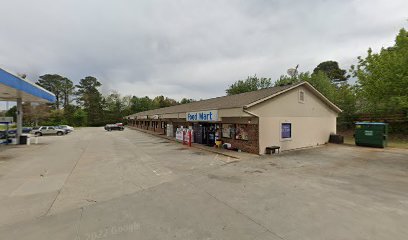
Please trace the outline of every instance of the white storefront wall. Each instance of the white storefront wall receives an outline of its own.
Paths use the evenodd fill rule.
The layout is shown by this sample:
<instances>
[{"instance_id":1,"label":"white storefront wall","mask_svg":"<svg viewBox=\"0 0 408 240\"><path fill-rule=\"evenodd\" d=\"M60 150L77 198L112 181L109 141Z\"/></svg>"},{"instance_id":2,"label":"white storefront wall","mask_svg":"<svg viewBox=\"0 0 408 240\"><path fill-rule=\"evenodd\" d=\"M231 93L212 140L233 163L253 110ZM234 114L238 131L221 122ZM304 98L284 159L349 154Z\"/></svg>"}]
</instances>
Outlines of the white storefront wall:
<instances>
[{"instance_id":1,"label":"white storefront wall","mask_svg":"<svg viewBox=\"0 0 408 240\"><path fill-rule=\"evenodd\" d=\"M259 117L259 144L260 154L264 154L267 146L280 146L282 151L313 146L327 143L329 138L330 134L336 132L336 123L337 113L309 90L302 86L252 107L248 110ZM290 138L282 138L282 124L285 123L286 130L289 122L291 127ZM299 101L299 92L301 89L304 93L305 98L304 101Z\"/></svg>"}]
</instances>

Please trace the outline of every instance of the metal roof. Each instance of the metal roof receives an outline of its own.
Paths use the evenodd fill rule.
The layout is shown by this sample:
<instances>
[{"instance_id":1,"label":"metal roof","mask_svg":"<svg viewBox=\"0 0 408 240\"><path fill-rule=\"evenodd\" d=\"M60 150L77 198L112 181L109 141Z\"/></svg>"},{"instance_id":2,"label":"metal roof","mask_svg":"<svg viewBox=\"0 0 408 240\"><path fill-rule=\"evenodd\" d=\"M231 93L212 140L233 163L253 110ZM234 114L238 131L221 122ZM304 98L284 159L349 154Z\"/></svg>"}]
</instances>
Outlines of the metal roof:
<instances>
[{"instance_id":1,"label":"metal roof","mask_svg":"<svg viewBox=\"0 0 408 240\"><path fill-rule=\"evenodd\" d=\"M7 71L1 68L0 69L0 100L10 101L14 101L18 98L22 98L23 101L34 102L55 102L56 99L54 94L47 90L29 81Z\"/></svg>"}]
</instances>

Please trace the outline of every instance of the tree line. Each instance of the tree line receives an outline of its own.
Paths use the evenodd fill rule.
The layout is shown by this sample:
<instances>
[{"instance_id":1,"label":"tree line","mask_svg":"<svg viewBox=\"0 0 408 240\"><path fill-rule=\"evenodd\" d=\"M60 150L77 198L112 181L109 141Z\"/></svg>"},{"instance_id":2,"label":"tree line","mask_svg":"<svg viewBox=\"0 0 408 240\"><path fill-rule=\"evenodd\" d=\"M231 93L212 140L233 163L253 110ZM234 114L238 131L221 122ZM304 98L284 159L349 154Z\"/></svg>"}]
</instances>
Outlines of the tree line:
<instances>
[{"instance_id":1,"label":"tree line","mask_svg":"<svg viewBox=\"0 0 408 240\"><path fill-rule=\"evenodd\" d=\"M297 69L293 69L288 75L283 75L272 84L271 78L258 78L256 75L250 76L245 80L240 80L231 85L226 91L227 95L256 90L268 87L292 84L302 81L307 81L329 99L344 111L339 115L338 124L341 129L352 128L354 122L367 115L374 119L384 119L388 116L399 116L391 126L393 131L408 134L408 33L405 29L401 29L397 35L393 46L386 48L382 48L379 52L375 53L370 47L365 57L359 56L357 64L352 66L347 70L341 69L336 61L324 61L314 68L312 72L297 72Z\"/></svg>"},{"instance_id":2,"label":"tree line","mask_svg":"<svg viewBox=\"0 0 408 240\"><path fill-rule=\"evenodd\" d=\"M55 102L51 104L34 104L27 102L23 104L23 121L25 126L48 125L61 125L65 124L75 126L101 126L109 123L122 122L125 116L138 112L187 103L195 101L192 99L183 98L180 102L168 97L158 96L153 98L132 96L121 96L118 92L113 91L104 96L99 90L102 84L97 78L90 76L81 79L77 85L74 85L73 81L63 76L56 74L46 74L40 76L36 84L54 93L56 98ZM6 116L16 116L16 108L15 106L6 111Z\"/></svg>"}]
</instances>

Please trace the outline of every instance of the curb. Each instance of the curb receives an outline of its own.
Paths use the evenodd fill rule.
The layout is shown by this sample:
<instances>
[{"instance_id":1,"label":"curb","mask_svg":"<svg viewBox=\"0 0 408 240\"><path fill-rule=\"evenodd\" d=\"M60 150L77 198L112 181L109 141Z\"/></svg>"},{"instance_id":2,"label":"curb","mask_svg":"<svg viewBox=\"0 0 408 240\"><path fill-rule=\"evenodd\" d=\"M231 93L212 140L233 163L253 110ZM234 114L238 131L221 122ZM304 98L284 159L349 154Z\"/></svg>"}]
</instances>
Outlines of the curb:
<instances>
[{"instance_id":1,"label":"curb","mask_svg":"<svg viewBox=\"0 0 408 240\"><path fill-rule=\"evenodd\" d=\"M177 143L182 144L183 147L184 145L182 143L174 139L163 135L157 134L152 133L152 132L141 129L134 128L130 127L126 127L129 128L127 129L134 130L144 133L154 136L159 137L163 139L169 140ZM218 154L236 159L240 159L239 157L228 154L205 148L200 147L198 146L194 143L192 143L192 147L205 151Z\"/></svg>"}]
</instances>

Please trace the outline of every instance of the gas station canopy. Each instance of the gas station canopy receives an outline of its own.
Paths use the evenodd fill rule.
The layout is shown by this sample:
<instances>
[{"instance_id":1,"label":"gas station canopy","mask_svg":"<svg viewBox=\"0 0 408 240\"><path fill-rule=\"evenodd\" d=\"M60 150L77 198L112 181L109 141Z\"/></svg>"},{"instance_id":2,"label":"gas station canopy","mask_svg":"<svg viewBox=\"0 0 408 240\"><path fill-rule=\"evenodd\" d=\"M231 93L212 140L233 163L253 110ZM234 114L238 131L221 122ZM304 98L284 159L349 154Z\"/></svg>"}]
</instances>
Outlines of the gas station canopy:
<instances>
[{"instance_id":1,"label":"gas station canopy","mask_svg":"<svg viewBox=\"0 0 408 240\"><path fill-rule=\"evenodd\" d=\"M44 103L49 102L55 102L55 95L43 88L31 82L13 74L1 68L0 69L0 100L5 101L17 101L17 99L21 99L24 102L40 102Z\"/></svg>"},{"instance_id":2,"label":"gas station canopy","mask_svg":"<svg viewBox=\"0 0 408 240\"><path fill-rule=\"evenodd\" d=\"M0 101L16 101L17 110L16 123L17 130L16 133L16 141L18 144L22 142L21 138L22 134L23 110L22 105L23 102L41 102L39 103L55 102L56 98L54 94L41 87L5 70L0 67Z\"/></svg>"}]
</instances>

